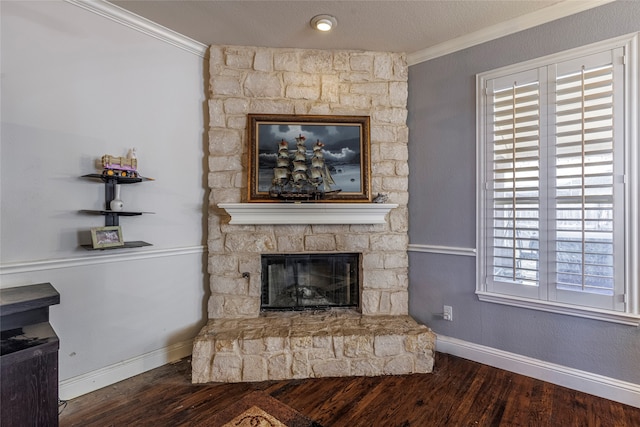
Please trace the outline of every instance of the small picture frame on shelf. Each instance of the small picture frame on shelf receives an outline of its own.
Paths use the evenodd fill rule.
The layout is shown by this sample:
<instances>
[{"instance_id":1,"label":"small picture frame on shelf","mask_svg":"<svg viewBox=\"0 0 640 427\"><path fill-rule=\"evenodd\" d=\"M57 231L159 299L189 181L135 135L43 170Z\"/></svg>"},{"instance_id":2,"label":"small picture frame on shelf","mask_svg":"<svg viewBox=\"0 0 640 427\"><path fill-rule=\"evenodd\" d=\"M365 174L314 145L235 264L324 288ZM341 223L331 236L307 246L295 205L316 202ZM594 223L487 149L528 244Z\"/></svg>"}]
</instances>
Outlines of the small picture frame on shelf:
<instances>
[{"instance_id":1,"label":"small picture frame on shelf","mask_svg":"<svg viewBox=\"0 0 640 427\"><path fill-rule=\"evenodd\" d=\"M99 227L91 228L92 245L94 249L108 248L113 247L124 246L124 243L122 235L122 231L120 226L108 226L104 227Z\"/></svg>"}]
</instances>

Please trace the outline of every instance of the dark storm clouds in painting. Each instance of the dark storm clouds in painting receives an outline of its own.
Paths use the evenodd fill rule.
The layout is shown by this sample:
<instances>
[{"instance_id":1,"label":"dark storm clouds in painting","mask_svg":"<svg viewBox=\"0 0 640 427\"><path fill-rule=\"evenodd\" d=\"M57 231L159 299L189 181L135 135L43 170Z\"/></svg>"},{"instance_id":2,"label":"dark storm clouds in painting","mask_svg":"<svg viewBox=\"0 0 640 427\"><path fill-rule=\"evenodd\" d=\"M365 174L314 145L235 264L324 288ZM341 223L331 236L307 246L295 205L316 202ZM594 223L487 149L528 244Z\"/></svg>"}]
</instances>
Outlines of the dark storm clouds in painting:
<instances>
[{"instance_id":1,"label":"dark storm clouds in painting","mask_svg":"<svg viewBox=\"0 0 640 427\"><path fill-rule=\"evenodd\" d=\"M357 125L327 124L316 125L310 124L269 124L259 123L257 134L259 171L258 176L258 191L268 191L273 177L273 169L276 164L278 145L283 138L288 144L289 149L292 153L296 148L296 139L300 134L306 138L306 148L310 152L318 140L324 144L323 148L325 163L330 169L335 183L332 187L346 193L355 193L362 192L361 165L361 145L362 141L361 126Z\"/></svg>"}]
</instances>

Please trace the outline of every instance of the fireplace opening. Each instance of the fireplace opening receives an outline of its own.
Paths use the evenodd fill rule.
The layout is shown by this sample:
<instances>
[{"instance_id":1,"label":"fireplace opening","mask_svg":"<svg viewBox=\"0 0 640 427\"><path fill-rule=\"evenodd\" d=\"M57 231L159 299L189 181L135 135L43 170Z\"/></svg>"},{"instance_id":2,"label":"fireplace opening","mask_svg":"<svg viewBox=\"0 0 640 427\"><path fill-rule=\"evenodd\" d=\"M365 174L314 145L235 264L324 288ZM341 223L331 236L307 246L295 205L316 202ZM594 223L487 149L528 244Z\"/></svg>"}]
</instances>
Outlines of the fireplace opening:
<instances>
[{"instance_id":1,"label":"fireplace opening","mask_svg":"<svg viewBox=\"0 0 640 427\"><path fill-rule=\"evenodd\" d=\"M360 255L356 253L342 253L338 254L284 254L262 255L262 283L261 310L265 311L274 310L304 310L325 309L337 307L358 307L359 299Z\"/></svg>"}]
</instances>

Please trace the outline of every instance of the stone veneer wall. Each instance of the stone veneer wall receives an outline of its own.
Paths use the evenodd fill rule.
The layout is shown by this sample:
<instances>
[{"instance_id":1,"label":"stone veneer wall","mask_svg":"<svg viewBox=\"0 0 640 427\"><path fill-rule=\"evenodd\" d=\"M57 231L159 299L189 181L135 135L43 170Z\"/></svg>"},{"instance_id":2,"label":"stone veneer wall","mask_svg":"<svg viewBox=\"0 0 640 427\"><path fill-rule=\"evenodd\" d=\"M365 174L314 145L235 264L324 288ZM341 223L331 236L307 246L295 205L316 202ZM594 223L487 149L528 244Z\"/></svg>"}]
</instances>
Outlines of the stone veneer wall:
<instances>
[{"instance_id":1,"label":"stone veneer wall","mask_svg":"<svg viewBox=\"0 0 640 427\"><path fill-rule=\"evenodd\" d=\"M208 307L209 319L251 318L259 316L261 253L362 252L363 274L363 287L361 291L361 312L365 315L408 315L408 171L407 84L408 70L404 54L361 51L332 51L226 46L211 46L210 51L210 98L209 171L210 205L208 245L211 292ZM316 115L361 115L370 116L372 194L387 193L389 202L400 205L391 211L385 225L229 225L227 213L217 207L218 203L246 202L247 189L247 117L249 113ZM241 277L243 272L251 273L249 279Z\"/></svg>"}]
</instances>

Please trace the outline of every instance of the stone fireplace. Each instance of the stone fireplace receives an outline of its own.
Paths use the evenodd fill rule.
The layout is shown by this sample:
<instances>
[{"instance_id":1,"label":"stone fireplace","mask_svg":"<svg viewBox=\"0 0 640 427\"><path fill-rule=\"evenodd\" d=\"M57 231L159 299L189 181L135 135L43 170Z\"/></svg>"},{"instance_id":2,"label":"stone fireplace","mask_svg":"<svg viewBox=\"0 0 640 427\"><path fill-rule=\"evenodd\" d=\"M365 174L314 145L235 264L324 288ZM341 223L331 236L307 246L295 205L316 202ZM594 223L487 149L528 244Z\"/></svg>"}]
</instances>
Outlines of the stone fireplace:
<instances>
[{"instance_id":1,"label":"stone fireplace","mask_svg":"<svg viewBox=\"0 0 640 427\"><path fill-rule=\"evenodd\" d=\"M195 339L192 361L194 382L223 381L227 382L335 376L403 374L432 371L435 335L408 316L408 195L407 67L404 55L384 52L332 51L226 46L212 46L210 50L209 149L209 171L210 205L208 231L208 271L210 275L211 293L208 304L209 322ZM372 195L385 194L393 207L379 222L363 214L361 219L322 221L323 216L301 216L300 205L291 204L276 216L280 219L237 222L225 207L247 201L247 114L359 115L370 116ZM339 307L319 303L316 310L290 311L263 311L263 275L270 274L262 256L287 254L306 255L357 253L358 261L358 288L356 297ZM377 204L361 203L352 210L365 212ZM242 204L243 209L254 209L266 203Z\"/></svg>"}]
</instances>

